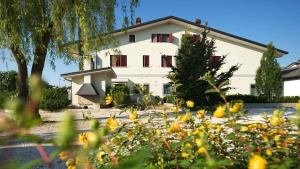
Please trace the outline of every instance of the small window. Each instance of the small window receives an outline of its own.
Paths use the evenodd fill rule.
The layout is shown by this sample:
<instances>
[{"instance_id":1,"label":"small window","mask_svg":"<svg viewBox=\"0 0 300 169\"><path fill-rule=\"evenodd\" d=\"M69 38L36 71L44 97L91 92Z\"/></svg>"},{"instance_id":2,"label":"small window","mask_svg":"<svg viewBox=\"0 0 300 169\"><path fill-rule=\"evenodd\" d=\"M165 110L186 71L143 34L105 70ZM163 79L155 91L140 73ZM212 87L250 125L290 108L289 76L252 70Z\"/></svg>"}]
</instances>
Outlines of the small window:
<instances>
[{"instance_id":1,"label":"small window","mask_svg":"<svg viewBox=\"0 0 300 169\"><path fill-rule=\"evenodd\" d=\"M149 67L149 55L143 55L143 67Z\"/></svg>"},{"instance_id":2,"label":"small window","mask_svg":"<svg viewBox=\"0 0 300 169\"><path fill-rule=\"evenodd\" d=\"M161 67L171 67L172 65L172 56L162 55L161 60Z\"/></svg>"},{"instance_id":3,"label":"small window","mask_svg":"<svg viewBox=\"0 0 300 169\"><path fill-rule=\"evenodd\" d=\"M214 64L219 64L221 61L221 56L210 56L209 61L209 63Z\"/></svg>"},{"instance_id":4,"label":"small window","mask_svg":"<svg viewBox=\"0 0 300 169\"><path fill-rule=\"evenodd\" d=\"M126 67L127 65L127 55L111 55L110 58L110 66L115 67Z\"/></svg>"},{"instance_id":5,"label":"small window","mask_svg":"<svg viewBox=\"0 0 300 169\"><path fill-rule=\"evenodd\" d=\"M250 95L252 95L256 96L256 88L255 84L251 84L250 87Z\"/></svg>"},{"instance_id":6,"label":"small window","mask_svg":"<svg viewBox=\"0 0 300 169\"><path fill-rule=\"evenodd\" d=\"M146 94L148 94L150 90L149 89L149 84L143 84L145 91Z\"/></svg>"},{"instance_id":7,"label":"small window","mask_svg":"<svg viewBox=\"0 0 300 169\"><path fill-rule=\"evenodd\" d=\"M151 38L152 36L152 42L170 42L170 36L172 36L172 33L171 35L169 34L152 34Z\"/></svg>"},{"instance_id":8,"label":"small window","mask_svg":"<svg viewBox=\"0 0 300 169\"><path fill-rule=\"evenodd\" d=\"M193 34L193 39L196 41L200 40L200 35L198 34Z\"/></svg>"},{"instance_id":9,"label":"small window","mask_svg":"<svg viewBox=\"0 0 300 169\"><path fill-rule=\"evenodd\" d=\"M172 86L168 83L166 84L164 84L163 87L163 93L164 95L168 95L172 94Z\"/></svg>"},{"instance_id":10,"label":"small window","mask_svg":"<svg viewBox=\"0 0 300 169\"><path fill-rule=\"evenodd\" d=\"M129 41L130 43L134 43L135 41L135 35L129 35Z\"/></svg>"}]
</instances>

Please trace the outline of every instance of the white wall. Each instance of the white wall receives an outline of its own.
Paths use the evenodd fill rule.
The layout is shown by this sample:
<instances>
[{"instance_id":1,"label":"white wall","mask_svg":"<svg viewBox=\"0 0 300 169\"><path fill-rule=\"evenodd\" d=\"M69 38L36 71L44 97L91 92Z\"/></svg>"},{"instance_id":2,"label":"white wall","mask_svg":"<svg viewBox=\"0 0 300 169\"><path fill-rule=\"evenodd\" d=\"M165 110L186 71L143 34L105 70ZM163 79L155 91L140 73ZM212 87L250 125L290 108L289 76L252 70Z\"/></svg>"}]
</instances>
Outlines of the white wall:
<instances>
[{"instance_id":1,"label":"white wall","mask_svg":"<svg viewBox=\"0 0 300 169\"><path fill-rule=\"evenodd\" d=\"M300 79L296 80L292 80L284 81L284 96L300 96Z\"/></svg>"},{"instance_id":2,"label":"white wall","mask_svg":"<svg viewBox=\"0 0 300 169\"><path fill-rule=\"evenodd\" d=\"M118 37L120 45L117 49L121 51L122 54L127 55L127 67L115 67L113 68L118 78L127 78L136 83L143 83L150 84L150 90L155 95L163 96L163 84L168 82L166 76L170 70L170 68L161 68L161 55L176 55L180 42L181 37L185 33L186 27L173 24L165 24L162 25L135 32L129 34L135 34L136 42L134 43L128 43L128 35L122 35ZM231 85L234 89L229 92L232 94L236 93L245 94L250 94L250 85L255 83L255 72L259 65L262 52L242 46L238 44L221 39L216 38L216 55L227 55L226 63L222 70L228 70L230 66L237 64L241 65L240 69L235 74L231 81ZM110 66L110 54L114 54L113 50L109 49L105 49L97 52L98 62L101 62L96 67L98 68ZM162 33L166 34L173 33L173 43L151 43L151 33ZM142 63L143 55L150 55L150 68L144 68ZM200 34L200 30L198 31L193 30L190 32ZM175 61L173 57L173 65Z\"/></svg>"}]
</instances>

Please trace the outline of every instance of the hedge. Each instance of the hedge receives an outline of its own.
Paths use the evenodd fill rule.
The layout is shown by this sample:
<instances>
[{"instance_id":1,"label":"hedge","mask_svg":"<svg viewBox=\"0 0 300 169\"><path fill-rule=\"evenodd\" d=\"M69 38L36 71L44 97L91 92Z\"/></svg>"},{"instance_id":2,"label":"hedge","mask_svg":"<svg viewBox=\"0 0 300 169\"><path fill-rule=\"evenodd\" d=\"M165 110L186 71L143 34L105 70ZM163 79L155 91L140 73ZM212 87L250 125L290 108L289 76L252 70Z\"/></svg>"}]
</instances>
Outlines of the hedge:
<instances>
[{"instance_id":1,"label":"hedge","mask_svg":"<svg viewBox=\"0 0 300 169\"><path fill-rule=\"evenodd\" d=\"M274 99L270 101L268 101L266 97L250 95L244 95L238 94L236 95L228 95L227 98L228 101L235 100L242 100L246 103L295 103L299 101L300 100L300 96L282 96L278 98Z\"/></svg>"},{"instance_id":2,"label":"hedge","mask_svg":"<svg viewBox=\"0 0 300 169\"><path fill-rule=\"evenodd\" d=\"M50 111L62 109L66 107L70 104L70 100L68 98L68 93L66 88L60 88L54 87L52 88L48 88L44 89L42 97L40 104L40 107L41 109L50 110Z\"/></svg>"}]
</instances>

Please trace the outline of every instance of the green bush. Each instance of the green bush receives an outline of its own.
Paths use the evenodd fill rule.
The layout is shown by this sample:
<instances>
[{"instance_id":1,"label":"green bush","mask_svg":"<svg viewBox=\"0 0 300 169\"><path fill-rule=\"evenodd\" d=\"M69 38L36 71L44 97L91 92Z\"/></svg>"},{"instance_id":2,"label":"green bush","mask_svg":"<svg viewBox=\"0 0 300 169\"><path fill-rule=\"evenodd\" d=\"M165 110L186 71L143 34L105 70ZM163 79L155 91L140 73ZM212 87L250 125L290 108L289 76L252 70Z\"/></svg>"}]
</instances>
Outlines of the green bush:
<instances>
[{"instance_id":1,"label":"green bush","mask_svg":"<svg viewBox=\"0 0 300 169\"><path fill-rule=\"evenodd\" d=\"M228 95L227 98L228 101L237 100L242 100L246 103L294 103L298 102L299 99L300 101L300 97L298 96L282 96L276 99L275 99L268 101L268 99L267 98L262 96L246 95L236 94L238 95Z\"/></svg>"},{"instance_id":2,"label":"green bush","mask_svg":"<svg viewBox=\"0 0 300 169\"><path fill-rule=\"evenodd\" d=\"M5 107L5 103L9 100L13 98L15 96L15 92L2 92L0 95L0 109L3 109Z\"/></svg>"},{"instance_id":3,"label":"green bush","mask_svg":"<svg viewBox=\"0 0 300 169\"><path fill-rule=\"evenodd\" d=\"M171 95L169 96L165 96L164 99L165 104L166 103L170 103L175 104L176 99L175 98L175 97Z\"/></svg>"},{"instance_id":4,"label":"green bush","mask_svg":"<svg viewBox=\"0 0 300 169\"><path fill-rule=\"evenodd\" d=\"M115 106L120 107L124 107L128 105L129 101L129 89L127 85L122 84L118 84L116 85L111 87L111 94L113 98L114 107Z\"/></svg>"},{"instance_id":5,"label":"green bush","mask_svg":"<svg viewBox=\"0 0 300 169\"><path fill-rule=\"evenodd\" d=\"M62 109L66 107L70 104L70 102L68 98L68 93L66 88L59 88L53 87L55 88L48 88L44 89L42 97L40 104L40 108L42 109L49 110L57 110Z\"/></svg>"}]
</instances>

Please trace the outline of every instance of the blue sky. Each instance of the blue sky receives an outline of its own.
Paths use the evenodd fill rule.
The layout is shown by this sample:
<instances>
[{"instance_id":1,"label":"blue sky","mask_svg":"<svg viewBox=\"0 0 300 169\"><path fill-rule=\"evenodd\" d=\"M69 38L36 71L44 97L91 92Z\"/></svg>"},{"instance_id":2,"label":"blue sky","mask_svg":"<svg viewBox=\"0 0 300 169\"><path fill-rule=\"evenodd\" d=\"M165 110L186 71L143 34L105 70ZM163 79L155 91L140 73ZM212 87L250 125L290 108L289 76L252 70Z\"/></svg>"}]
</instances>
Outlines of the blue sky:
<instances>
[{"instance_id":1,"label":"blue sky","mask_svg":"<svg viewBox=\"0 0 300 169\"><path fill-rule=\"evenodd\" d=\"M290 53L279 59L278 60L281 66L286 66L290 63L300 59L300 0L214 0L144 0L140 0L140 6L136 9L135 16L141 17L142 22L151 20L166 16L172 15L193 21L197 18L200 18L203 23L208 20L209 26L223 31L266 44L272 41L275 47L288 51ZM61 79L60 74L79 70L78 69L78 65L74 63L67 65L64 64L62 60L55 60L56 70L51 69L49 62L46 62L43 76L50 84L59 85L68 85L69 83ZM0 51L0 71L16 69L16 63L10 59L8 52L4 51ZM121 18L121 13L117 11L117 18ZM117 19L117 28L120 24L120 19ZM5 60L1 59L5 56Z\"/></svg>"}]
</instances>

